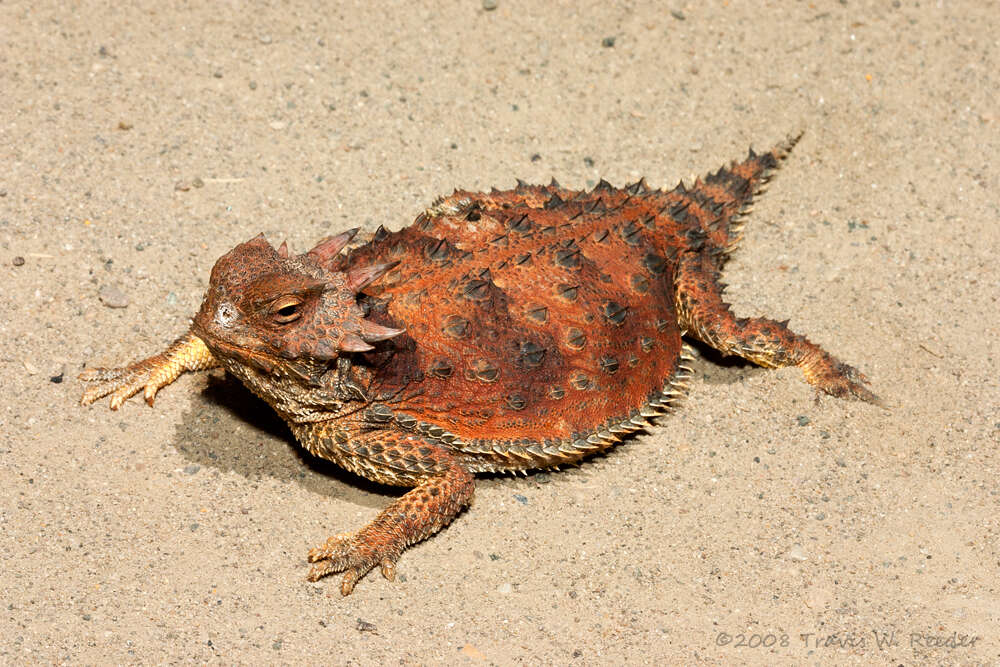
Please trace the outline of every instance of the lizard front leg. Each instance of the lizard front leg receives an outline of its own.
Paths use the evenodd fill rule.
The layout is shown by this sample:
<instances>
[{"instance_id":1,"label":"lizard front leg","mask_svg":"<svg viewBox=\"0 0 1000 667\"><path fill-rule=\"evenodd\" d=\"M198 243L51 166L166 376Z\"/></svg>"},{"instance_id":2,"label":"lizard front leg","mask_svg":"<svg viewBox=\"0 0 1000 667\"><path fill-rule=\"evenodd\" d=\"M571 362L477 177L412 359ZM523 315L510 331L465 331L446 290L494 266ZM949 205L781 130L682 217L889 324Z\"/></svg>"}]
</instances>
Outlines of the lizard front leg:
<instances>
[{"instance_id":1,"label":"lizard front leg","mask_svg":"<svg viewBox=\"0 0 1000 667\"><path fill-rule=\"evenodd\" d=\"M795 365L801 369L807 381L823 392L841 398L851 397L877 404L881 401L867 386L868 379L857 369L839 360L801 335L794 333L784 323L762 318L736 318L722 298L722 287L718 280L718 274L710 258L690 253L679 258L675 282L676 299L681 326L691 335L725 354L737 355L765 367L772 368Z\"/></svg>"},{"instance_id":2,"label":"lizard front leg","mask_svg":"<svg viewBox=\"0 0 1000 667\"><path fill-rule=\"evenodd\" d=\"M81 405L87 405L111 393L110 408L116 410L129 398L144 388L144 400L152 407L157 390L171 383L185 371L207 370L218 366L218 362L200 338L189 332L170 345L164 352L120 368L111 369L99 368L88 369L78 376L80 380L94 384L86 389L81 397Z\"/></svg>"},{"instance_id":3,"label":"lizard front leg","mask_svg":"<svg viewBox=\"0 0 1000 667\"><path fill-rule=\"evenodd\" d=\"M333 573L342 572L341 593L346 596L351 593L357 581L378 564L386 579L394 580L397 559L407 547L428 537L446 525L470 502L474 489L474 477L450 450L412 434L387 430L352 433L349 438L337 422L318 424L295 432L300 440L311 451L371 480L386 484L416 487L393 502L364 527L353 533L342 533L329 538L325 544L310 551L307 558L313 564L307 579L314 581Z\"/></svg>"}]
</instances>

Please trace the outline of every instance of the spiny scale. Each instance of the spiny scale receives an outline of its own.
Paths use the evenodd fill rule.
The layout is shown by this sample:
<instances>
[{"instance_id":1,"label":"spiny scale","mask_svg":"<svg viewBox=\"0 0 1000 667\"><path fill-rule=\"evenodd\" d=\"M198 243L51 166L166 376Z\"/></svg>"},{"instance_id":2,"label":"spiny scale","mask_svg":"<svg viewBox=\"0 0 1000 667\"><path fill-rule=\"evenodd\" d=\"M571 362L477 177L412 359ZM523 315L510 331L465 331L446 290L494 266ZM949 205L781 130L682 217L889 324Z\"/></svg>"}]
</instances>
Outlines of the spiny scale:
<instances>
[{"instance_id":1,"label":"spiny scale","mask_svg":"<svg viewBox=\"0 0 1000 667\"><path fill-rule=\"evenodd\" d=\"M683 398L690 380L692 351L681 340L686 333L728 354L738 354L765 366L797 365L817 388L833 395L875 401L863 375L777 321L735 318L722 298L719 271L736 243L751 201L798 138L776 148L667 191L651 189L643 179L619 189L602 180L590 191L571 191L557 183L537 187L518 180L515 189L478 193L458 190L430 206L408 227L393 233L380 226L366 242L346 250L359 231L355 228L328 238L303 255L293 256L286 243L274 250L261 235L223 255L212 270L211 285L190 332L163 353L117 372L92 371L84 378L96 383L82 399L86 403L111 393L113 408L143 387L148 400L183 371L222 365L280 413L304 447L358 474L382 483L414 487L356 534L338 536L310 552L313 579L342 570L344 594L375 564L391 579L402 549L443 527L470 501L476 472L517 472L575 462L644 429Z\"/></svg>"}]
</instances>

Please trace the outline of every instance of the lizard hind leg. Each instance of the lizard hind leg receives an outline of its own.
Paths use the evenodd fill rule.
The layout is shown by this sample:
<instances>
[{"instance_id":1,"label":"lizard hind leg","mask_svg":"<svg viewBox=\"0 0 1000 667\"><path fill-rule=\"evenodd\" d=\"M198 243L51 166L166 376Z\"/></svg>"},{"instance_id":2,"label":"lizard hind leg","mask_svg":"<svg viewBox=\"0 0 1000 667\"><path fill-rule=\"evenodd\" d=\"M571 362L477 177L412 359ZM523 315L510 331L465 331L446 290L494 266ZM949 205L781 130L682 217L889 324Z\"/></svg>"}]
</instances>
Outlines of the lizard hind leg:
<instances>
[{"instance_id":1,"label":"lizard hind leg","mask_svg":"<svg viewBox=\"0 0 1000 667\"><path fill-rule=\"evenodd\" d=\"M449 523L470 502L474 489L474 476L447 450L417 438L382 432L363 434L360 442L355 441L348 445L355 454L346 460L331 451L327 457L368 478L385 483L402 484L416 483L415 487L393 502L361 529L352 533L342 533L329 538L325 544L310 551L307 558L313 565L307 577L312 582L333 573L344 572L340 591L345 596L351 593L356 583L377 565L387 579L394 580L396 561L407 547L432 535ZM376 451L379 461L368 458L367 465L357 465L360 455L370 455ZM406 472L400 473L400 466L405 466ZM385 473L374 472L381 467Z\"/></svg>"},{"instance_id":2,"label":"lizard hind leg","mask_svg":"<svg viewBox=\"0 0 1000 667\"><path fill-rule=\"evenodd\" d=\"M723 353L739 356L765 367L774 368L794 365L801 369L807 381L820 391L841 398L854 398L877 404L881 401L867 386L868 380L860 371L840 361L805 337L790 330L785 323L763 318L736 318L722 298L722 286L718 280L718 274L709 258L692 253L679 258L675 287L680 324L689 334Z\"/></svg>"}]
</instances>

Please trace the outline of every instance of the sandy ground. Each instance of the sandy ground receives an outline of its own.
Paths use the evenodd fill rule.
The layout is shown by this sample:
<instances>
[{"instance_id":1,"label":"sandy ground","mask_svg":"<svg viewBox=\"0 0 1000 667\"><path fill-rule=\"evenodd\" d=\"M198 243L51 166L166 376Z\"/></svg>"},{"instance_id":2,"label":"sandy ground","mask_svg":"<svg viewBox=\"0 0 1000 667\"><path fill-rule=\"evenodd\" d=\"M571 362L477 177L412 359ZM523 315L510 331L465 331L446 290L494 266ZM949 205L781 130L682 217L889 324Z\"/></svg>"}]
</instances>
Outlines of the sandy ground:
<instances>
[{"instance_id":1,"label":"sandy ground","mask_svg":"<svg viewBox=\"0 0 1000 667\"><path fill-rule=\"evenodd\" d=\"M200 3L30 3L0 1L0 246L3 400L0 409L0 663L105 663L880 664L997 664L1000 660L1000 497L998 339L1000 6L995 2L578 2L482 2ZM742 248L726 270L737 313L775 315L868 373L888 407L814 398L796 370L768 371L716 358L701 358L686 407L609 454L562 473L481 479L474 504L451 527L403 555L395 584L373 572L344 600L335 579L306 583L305 551L333 533L359 527L393 496L302 453L270 410L221 374L185 377L161 393L154 410L135 400L119 412L77 406L83 364L114 365L157 351L187 328L217 256L259 232L299 248L346 226L404 226L440 193L556 178L573 188L645 178L669 187L803 128L806 135L756 209Z\"/></svg>"}]
</instances>

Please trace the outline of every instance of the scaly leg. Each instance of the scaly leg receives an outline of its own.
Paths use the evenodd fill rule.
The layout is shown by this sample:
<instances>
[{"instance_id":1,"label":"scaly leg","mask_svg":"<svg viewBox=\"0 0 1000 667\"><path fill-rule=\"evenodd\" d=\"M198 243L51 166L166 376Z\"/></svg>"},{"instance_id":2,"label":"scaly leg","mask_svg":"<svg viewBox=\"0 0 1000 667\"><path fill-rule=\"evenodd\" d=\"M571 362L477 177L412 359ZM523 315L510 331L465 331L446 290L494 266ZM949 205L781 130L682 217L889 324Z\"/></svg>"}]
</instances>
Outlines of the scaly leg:
<instances>
[{"instance_id":1,"label":"scaly leg","mask_svg":"<svg viewBox=\"0 0 1000 667\"><path fill-rule=\"evenodd\" d=\"M313 565L308 575L311 582L333 573L344 572L341 587L342 596L350 594L358 580L378 564L387 580L394 580L397 559L407 547L430 536L449 523L470 502L474 489L474 477L448 450L413 435L381 431L354 434L350 441L338 434L328 437L322 426L313 433L318 442L307 436L302 441L310 450L370 479L384 483L417 486L391 504L359 531L334 535L322 546L311 550L307 558Z\"/></svg>"},{"instance_id":2,"label":"scaly leg","mask_svg":"<svg viewBox=\"0 0 1000 667\"><path fill-rule=\"evenodd\" d=\"M807 381L823 392L841 398L852 397L872 403L879 403L878 397L866 387L868 379L856 369L840 361L804 337L791 331L784 323L762 318L736 318L722 298L722 289L718 281L718 274L710 258L688 253L680 258L675 283L679 319L682 327L691 335L725 354L737 355L765 367L774 368L795 365L801 369Z\"/></svg>"},{"instance_id":3,"label":"scaly leg","mask_svg":"<svg viewBox=\"0 0 1000 667\"><path fill-rule=\"evenodd\" d=\"M78 376L81 381L96 383L85 390L81 398L81 405L87 405L111 393L110 408L116 410L130 397L143 388L145 401L152 407L157 390L175 381L185 371L205 370L218 366L218 362L201 339L189 332L169 346L164 352L121 368L110 369L100 368L88 369Z\"/></svg>"}]
</instances>

